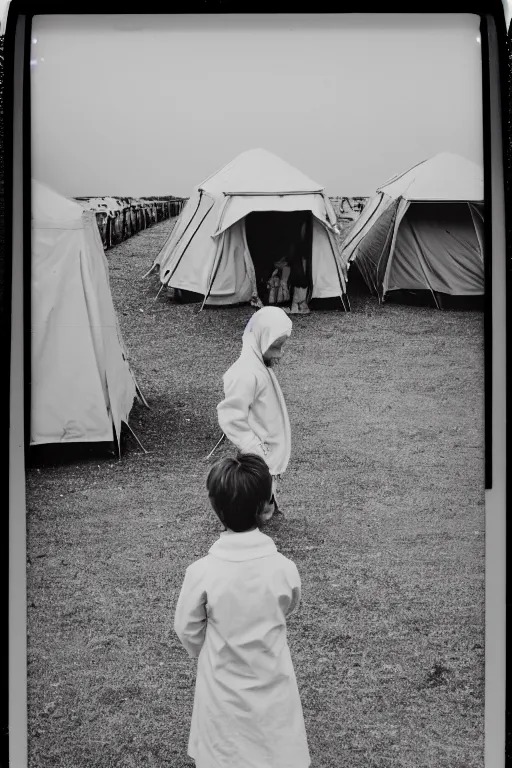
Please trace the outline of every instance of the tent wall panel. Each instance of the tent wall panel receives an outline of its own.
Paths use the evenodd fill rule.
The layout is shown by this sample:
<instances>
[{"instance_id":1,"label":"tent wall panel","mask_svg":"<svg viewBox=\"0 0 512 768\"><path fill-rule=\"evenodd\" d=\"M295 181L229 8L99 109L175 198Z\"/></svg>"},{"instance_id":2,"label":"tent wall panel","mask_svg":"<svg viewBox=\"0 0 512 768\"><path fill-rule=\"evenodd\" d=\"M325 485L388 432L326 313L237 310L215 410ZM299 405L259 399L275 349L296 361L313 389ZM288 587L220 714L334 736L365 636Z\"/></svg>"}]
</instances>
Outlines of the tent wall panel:
<instances>
[{"instance_id":1,"label":"tent wall panel","mask_svg":"<svg viewBox=\"0 0 512 768\"><path fill-rule=\"evenodd\" d=\"M483 282L483 264L479 242L469 207L466 203L411 203L400 225L388 282L388 290L420 290L429 289L435 292L462 296L481 295Z\"/></svg>"},{"instance_id":2,"label":"tent wall panel","mask_svg":"<svg viewBox=\"0 0 512 768\"><path fill-rule=\"evenodd\" d=\"M384 211L370 227L364 228L366 233L353 252L352 258L355 262L373 295L379 295L382 284L387 267L393 236L398 209L398 201L392 201L387 206L383 206Z\"/></svg>"},{"instance_id":3,"label":"tent wall panel","mask_svg":"<svg viewBox=\"0 0 512 768\"><path fill-rule=\"evenodd\" d=\"M32 371L31 394L31 445L67 442L109 442L120 436L121 422L127 422L136 394L137 385L130 368L111 296L107 262L94 213L64 198L34 180L33 185L32 224L31 365Z\"/></svg>"}]
</instances>

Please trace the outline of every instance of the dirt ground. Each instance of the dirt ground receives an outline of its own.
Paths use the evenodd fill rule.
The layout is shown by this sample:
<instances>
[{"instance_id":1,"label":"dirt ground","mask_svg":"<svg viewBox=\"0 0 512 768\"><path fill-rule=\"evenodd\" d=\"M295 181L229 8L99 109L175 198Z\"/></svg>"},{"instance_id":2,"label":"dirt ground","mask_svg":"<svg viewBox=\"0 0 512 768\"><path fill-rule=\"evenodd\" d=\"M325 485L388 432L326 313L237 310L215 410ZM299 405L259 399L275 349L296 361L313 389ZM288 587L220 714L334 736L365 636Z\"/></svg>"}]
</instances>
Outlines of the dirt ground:
<instances>
[{"instance_id":1,"label":"dirt ground","mask_svg":"<svg viewBox=\"0 0 512 768\"><path fill-rule=\"evenodd\" d=\"M268 529L282 553L296 561L303 583L303 606L289 624L289 640L303 705L313 768L483 768L484 625L484 571L483 314L377 303L362 292L351 295L352 312L314 312L297 320L278 374L288 406L292 427L292 458L280 498L287 520ZM215 407L222 396L221 375L237 356L251 307L197 310L197 305L174 305L159 291L158 277L143 278L171 228L167 220L108 251L111 285L132 367L151 410L136 403L131 423L147 454L129 437L121 461L104 452L47 463L35 455L27 475L28 499L29 747L31 768L185 768L195 669L172 630L174 607L187 564L205 553L220 531L205 494L206 456L220 436Z\"/></svg>"}]
</instances>

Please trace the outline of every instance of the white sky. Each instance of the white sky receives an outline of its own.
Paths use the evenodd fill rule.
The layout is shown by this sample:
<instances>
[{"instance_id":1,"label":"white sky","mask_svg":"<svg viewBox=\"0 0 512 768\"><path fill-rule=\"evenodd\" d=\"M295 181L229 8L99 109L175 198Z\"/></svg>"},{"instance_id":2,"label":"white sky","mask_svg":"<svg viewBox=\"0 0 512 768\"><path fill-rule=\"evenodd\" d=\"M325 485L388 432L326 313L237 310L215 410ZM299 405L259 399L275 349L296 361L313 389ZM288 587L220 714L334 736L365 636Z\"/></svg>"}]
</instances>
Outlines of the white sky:
<instances>
[{"instance_id":1,"label":"white sky","mask_svg":"<svg viewBox=\"0 0 512 768\"><path fill-rule=\"evenodd\" d=\"M482 163L482 122L479 17L470 15L374 14L206 16L202 15L35 17L34 21L32 100L33 175L67 196L190 194L190 189L245 149L261 147L274 152L326 187L328 195L368 196L389 177L440 151L455 152Z\"/></svg>"}]
</instances>

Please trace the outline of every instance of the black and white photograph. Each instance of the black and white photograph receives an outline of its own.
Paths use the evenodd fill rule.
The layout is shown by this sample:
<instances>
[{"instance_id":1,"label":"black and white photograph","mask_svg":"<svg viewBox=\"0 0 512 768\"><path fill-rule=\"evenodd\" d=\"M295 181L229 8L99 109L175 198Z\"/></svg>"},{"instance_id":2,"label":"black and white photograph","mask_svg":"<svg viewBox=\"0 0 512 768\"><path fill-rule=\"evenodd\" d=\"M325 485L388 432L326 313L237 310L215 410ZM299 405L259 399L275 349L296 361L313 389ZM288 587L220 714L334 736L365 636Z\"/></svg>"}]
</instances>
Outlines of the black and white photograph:
<instances>
[{"instance_id":1,"label":"black and white photograph","mask_svg":"<svg viewBox=\"0 0 512 768\"><path fill-rule=\"evenodd\" d=\"M28 768L484 768L486 567L484 323L487 285L481 16L473 14L148 14L35 15L30 42L31 190L30 398L26 476Z\"/></svg>"}]
</instances>

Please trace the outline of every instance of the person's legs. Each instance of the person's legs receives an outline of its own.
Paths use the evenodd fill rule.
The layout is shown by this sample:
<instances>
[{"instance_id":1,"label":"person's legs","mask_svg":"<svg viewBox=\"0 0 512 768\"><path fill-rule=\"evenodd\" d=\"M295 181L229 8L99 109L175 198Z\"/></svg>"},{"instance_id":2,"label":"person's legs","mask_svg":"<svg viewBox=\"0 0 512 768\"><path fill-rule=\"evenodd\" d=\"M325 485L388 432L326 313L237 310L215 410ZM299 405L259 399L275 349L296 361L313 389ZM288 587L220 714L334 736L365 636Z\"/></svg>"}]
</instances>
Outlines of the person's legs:
<instances>
[{"instance_id":1,"label":"person's legs","mask_svg":"<svg viewBox=\"0 0 512 768\"><path fill-rule=\"evenodd\" d=\"M274 515L279 515L284 517L283 512L279 509L277 501L277 495L279 484L280 477L276 476L272 476L272 493L271 498L264 511L260 516L263 523L266 523L272 519Z\"/></svg>"},{"instance_id":2,"label":"person's legs","mask_svg":"<svg viewBox=\"0 0 512 768\"><path fill-rule=\"evenodd\" d=\"M277 302L277 298L280 281L278 275L274 274L269 280L268 285L269 292L268 299L268 305L275 305Z\"/></svg>"},{"instance_id":3,"label":"person's legs","mask_svg":"<svg viewBox=\"0 0 512 768\"><path fill-rule=\"evenodd\" d=\"M293 298L290 314L306 314L310 312L307 302L307 288L294 287Z\"/></svg>"},{"instance_id":4,"label":"person's legs","mask_svg":"<svg viewBox=\"0 0 512 768\"><path fill-rule=\"evenodd\" d=\"M251 306L256 307L254 308L260 309L264 307L263 303L257 294L253 295L250 302Z\"/></svg>"}]
</instances>

